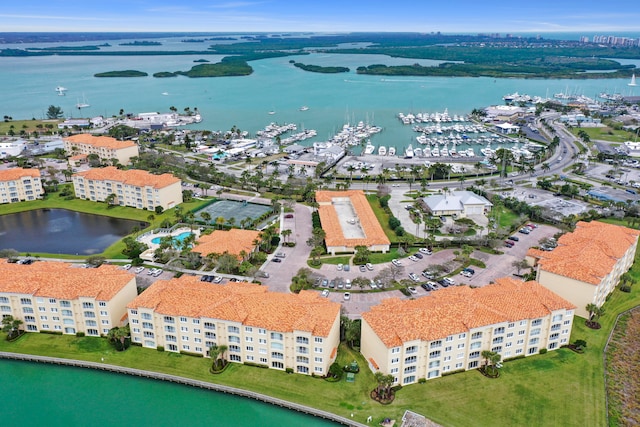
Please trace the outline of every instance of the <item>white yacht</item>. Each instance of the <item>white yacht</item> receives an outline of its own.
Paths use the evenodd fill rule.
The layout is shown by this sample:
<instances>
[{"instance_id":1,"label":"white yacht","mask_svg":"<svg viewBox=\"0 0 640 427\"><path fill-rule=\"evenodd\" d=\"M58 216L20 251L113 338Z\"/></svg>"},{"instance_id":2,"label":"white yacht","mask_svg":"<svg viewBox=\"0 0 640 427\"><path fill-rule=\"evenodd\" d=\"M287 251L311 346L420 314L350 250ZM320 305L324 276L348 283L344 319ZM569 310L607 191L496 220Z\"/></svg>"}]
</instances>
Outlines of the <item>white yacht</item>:
<instances>
[{"instance_id":1,"label":"white yacht","mask_svg":"<svg viewBox=\"0 0 640 427\"><path fill-rule=\"evenodd\" d=\"M431 150L431 156L435 157L439 157L440 155L439 150L437 146L434 146Z\"/></svg>"},{"instance_id":2,"label":"white yacht","mask_svg":"<svg viewBox=\"0 0 640 427\"><path fill-rule=\"evenodd\" d=\"M385 156L387 154L387 150L386 147L381 145L378 149L378 155L383 156Z\"/></svg>"},{"instance_id":3,"label":"white yacht","mask_svg":"<svg viewBox=\"0 0 640 427\"><path fill-rule=\"evenodd\" d=\"M426 157L430 157L431 155L431 148L429 146L425 146L423 150L423 156Z\"/></svg>"},{"instance_id":4,"label":"white yacht","mask_svg":"<svg viewBox=\"0 0 640 427\"><path fill-rule=\"evenodd\" d=\"M58 95L61 96L65 96L67 88L66 88L62 86L57 86L55 89Z\"/></svg>"},{"instance_id":5,"label":"white yacht","mask_svg":"<svg viewBox=\"0 0 640 427\"><path fill-rule=\"evenodd\" d=\"M300 111L305 111L309 110L309 107L307 106L302 106L300 109Z\"/></svg>"},{"instance_id":6,"label":"white yacht","mask_svg":"<svg viewBox=\"0 0 640 427\"><path fill-rule=\"evenodd\" d=\"M395 156L396 154L396 148L394 147L389 147L388 154L390 156Z\"/></svg>"},{"instance_id":7,"label":"white yacht","mask_svg":"<svg viewBox=\"0 0 640 427\"><path fill-rule=\"evenodd\" d=\"M423 155L423 151L420 147L416 147L414 150L414 156L417 157L422 157Z\"/></svg>"},{"instance_id":8,"label":"white yacht","mask_svg":"<svg viewBox=\"0 0 640 427\"><path fill-rule=\"evenodd\" d=\"M413 148L411 144L408 144L410 145L406 148L404 154L406 159L407 158L413 158L414 156L414 152Z\"/></svg>"},{"instance_id":9,"label":"white yacht","mask_svg":"<svg viewBox=\"0 0 640 427\"><path fill-rule=\"evenodd\" d=\"M449 156L448 148L446 143L441 149L440 151L440 155L444 157Z\"/></svg>"},{"instance_id":10,"label":"white yacht","mask_svg":"<svg viewBox=\"0 0 640 427\"><path fill-rule=\"evenodd\" d=\"M368 142L366 146L365 147L364 154L373 154L375 150L375 146Z\"/></svg>"},{"instance_id":11,"label":"white yacht","mask_svg":"<svg viewBox=\"0 0 640 427\"><path fill-rule=\"evenodd\" d=\"M85 98L83 93L83 97L82 101L79 101L79 99L77 105L76 103L76 108L79 109L86 108L90 106L90 105Z\"/></svg>"},{"instance_id":12,"label":"white yacht","mask_svg":"<svg viewBox=\"0 0 640 427\"><path fill-rule=\"evenodd\" d=\"M632 86L633 87L637 86L636 81L636 77L634 72L632 75L632 77L630 83L628 83L628 86Z\"/></svg>"}]
</instances>

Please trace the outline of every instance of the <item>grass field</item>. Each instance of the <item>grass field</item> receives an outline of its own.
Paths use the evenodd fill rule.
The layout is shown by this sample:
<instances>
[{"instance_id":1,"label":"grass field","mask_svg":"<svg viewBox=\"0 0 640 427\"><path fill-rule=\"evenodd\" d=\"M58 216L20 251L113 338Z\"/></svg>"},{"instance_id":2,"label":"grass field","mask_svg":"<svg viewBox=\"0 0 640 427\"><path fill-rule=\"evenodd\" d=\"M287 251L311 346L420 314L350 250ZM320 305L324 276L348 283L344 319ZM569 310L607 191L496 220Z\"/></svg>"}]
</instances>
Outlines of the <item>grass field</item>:
<instances>
[{"instance_id":1,"label":"grass field","mask_svg":"<svg viewBox=\"0 0 640 427\"><path fill-rule=\"evenodd\" d=\"M385 233L387 237L392 243L397 242L397 237L395 233L389 226L389 216L380 206L378 196L370 194L366 196L372 209L374 213Z\"/></svg>"},{"instance_id":2,"label":"grass field","mask_svg":"<svg viewBox=\"0 0 640 427\"><path fill-rule=\"evenodd\" d=\"M612 142L618 142L633 141L636 136L634 133L622 130L618 130L608 127L598 127L594 128L590 127L585 127L583 128L572 128L571 131L575 136L578 136L578 132L582 130L588 134L591 141L600 140Z\"/></svg>"},{"instance_id":3,"label":"grass field","mask_svg":"<svg viewBox=\"0 0 640 427\"><path fill-rule=\"evenodd\" d=\"M46 133L50 131L45 125L53 125L52 130L57 131L57 124L63 120L12 120L10 121L0 121L0 135L7 135L11 129L18 136L23 129L27 133L37 132L40 133Z\"/></svg>"}]
</instances>

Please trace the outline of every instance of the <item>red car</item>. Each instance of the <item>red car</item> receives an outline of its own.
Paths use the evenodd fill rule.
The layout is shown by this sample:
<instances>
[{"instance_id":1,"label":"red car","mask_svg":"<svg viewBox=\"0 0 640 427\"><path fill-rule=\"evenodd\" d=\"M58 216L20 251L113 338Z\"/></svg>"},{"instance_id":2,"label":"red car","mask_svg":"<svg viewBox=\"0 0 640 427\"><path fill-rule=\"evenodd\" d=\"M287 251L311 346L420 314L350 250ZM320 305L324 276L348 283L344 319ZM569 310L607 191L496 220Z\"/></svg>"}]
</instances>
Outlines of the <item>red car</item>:
<instances>
[{"instance_id":1,"label":"red car","mask_svg":"<svg viewBox=\"0 0 640 427\"><path fill-rule=\"evenodd\" d=\"M292 218L295 216L292 214L285 214L285 215L284 217L288 219L288 218Z\"/></svg>"}]
</instances>

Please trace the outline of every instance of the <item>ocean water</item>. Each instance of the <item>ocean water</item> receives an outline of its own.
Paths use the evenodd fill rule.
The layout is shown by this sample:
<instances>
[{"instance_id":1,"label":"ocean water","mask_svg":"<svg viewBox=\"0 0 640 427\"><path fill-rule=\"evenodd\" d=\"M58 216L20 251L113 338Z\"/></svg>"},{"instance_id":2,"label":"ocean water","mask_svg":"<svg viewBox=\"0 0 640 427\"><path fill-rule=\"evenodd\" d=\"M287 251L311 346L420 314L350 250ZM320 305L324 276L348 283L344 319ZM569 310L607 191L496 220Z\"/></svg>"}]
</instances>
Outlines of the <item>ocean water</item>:
<instances>
[{"instance_id":1,"label":"ocean water","mask_svg":"<svg viewBox=\"0 0 640 427\"><path fill-rule=\"evenodd\" d=\"M292 426L326 427L336 425L328 421L253 400L176 384L86 369L15 361L0 360L0 376L3 384L11 390L11 410L3 411L1 424L5 427L39 426L60 427L119 427L124 425L143 426L186 426L283 427Z\"/></svg>"},{"instance_id":2,"label":"ocean water","mask_svg":"<svg viewBox=\"0 0 640 427\"><path fill-rule=\"evenodd\" d=\"M384 131L371 139L375 145L395 146L400 149L415 141L416 133L396 119L399 112L441 112L448 108L450 114L468 114L474 108L503 103L502 95L515 92L551 97L556 92L569 92L594 97L601 91L616 91L625 95L636 94L625 79L574 80L412 77L387 77L359 75L354 71L357 67L379 63L391 65L419 63L423 65L436 65L438 61L396 58L380 55L313 54L251 61L254 72L251 76L195 79L185 77L155 78L151 76L154 72L188 70L194 65L194 60L204 58L216 63L222 56L216 55L109 57L81 56L55 56L20 58L0 58L0 81L4 82L0 104L0 113L17 119L44 118L49 105L60 106L68 117L113 116L123 110L130 113L151 112L167 112L172 105L182 112L185 107L198 108L204 120L193 128L226 130L236 126L253 134L271 122L298 124L298 129L316 129L318 136L303 143L326 140L348 123L367 122L383 127ZM324 74L307 72L294 67L290 59L308 64L346 66L352 70L348 73ZM176 39L165 39L162 47L140 47L136 50L174 49L205 50L207 43L181 43ZM132 69L148 72L150 76L139 78L94 78L96 72ZM54 88L59 85L69 88L66 96L58 96ZM75 104L83 100L90 104L89 108L76 109ZM110 49L122 49L115 40ZM309 111L300 111L301 106L309 106Z\"/></svg>"}]
</instances>

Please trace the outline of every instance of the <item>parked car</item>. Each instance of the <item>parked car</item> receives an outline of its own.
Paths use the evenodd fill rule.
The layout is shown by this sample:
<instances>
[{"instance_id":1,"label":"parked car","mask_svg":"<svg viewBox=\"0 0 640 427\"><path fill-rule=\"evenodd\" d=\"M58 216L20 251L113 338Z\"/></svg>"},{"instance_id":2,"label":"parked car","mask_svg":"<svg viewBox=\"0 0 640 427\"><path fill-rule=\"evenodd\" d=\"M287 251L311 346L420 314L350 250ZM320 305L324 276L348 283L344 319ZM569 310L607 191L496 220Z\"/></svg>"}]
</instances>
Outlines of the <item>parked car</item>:
<instances>
[{"instance_id":1,"label":"parked car","mask_svg":"<svg viewBox=\"0 0 640 427\"><path fill-rule=\"evenodd\" d=\"M351 289L352 286L351 281L350 279L346 279L344 287L346 288L344 289Z\"/></svg>"},{"instance_id":2,"label":"parked car","mask_svg":"<svg viewBox=\"0 0 640 427\"><path fill-rule=\"evenodd\" d=\"M344 300L346 301L350 300L350 292L345 292L343 295Z\"/></svg>"},{"instance_id":3,"label":"parked car","mask_svg":"<svg viewBox=\"0 0 640 427\"><path fill-rule=\"evenodd\" d=\"M506 239L516 242L520 241L518 240L520 239L516 236L510 236Z\"/></svg>"},{"instance_id":4,"label":"parked car","mask_svg":"<svg viewBox=\"0 0 640 427\"><path fill-rule=\"evenodd\" d=\"M437 283L443 287L445 287L445 288L449 286L449 284L443 279L442 279L437 282Z\"/></svg>"},{"instance_id":5,"label":"parked car","mask_svg":"<svg viewBox=\"0 0 640 427\"><path fill-rule=\"evenodd\" d=\"M324 289L321 294L322 297L328 297L329 295L329 291L328 289Z\"/></svg>"},{"instance_id":6,"label":"parked car","mask_svg":"<svg viewBox=\"0 0 640 427\"><path fill-rule=\"evenodd\" d=\"M337 266L337 270L340 271L344 270L343 269L343 264L338 264Z\"/></svg>"},{"instance_id":7,"label":"parked car","mask_svg":"<svg viewBox=\"0 0 640 427\"><path fill-rule=\"evenodd\" d=\"M329 280L329 288L333 288L331 289L335 288L336 285L335 280L331 280L330 282Z\"/></svg>"},{"instance_id":8,"label":"parked car","mask_svg":"<svg viewBox=\"0 0 640 427\"><path fill-rule=\"evenodd\" d=\"M276 263L281 263L282 261L282 259L280 258L273 258L272 261Z\"/></svg>"},{"instance_id":9,"label":"parked car","mask_svg":"<svg viewBox=\"0 0 640 427\"><path fill-rule=\"evenodd\" d=\"M378 286L374 280L372 280L374 279L370 280L370 285L371 289L377 289L378 287Z\"/></svg>"},{"instance_id":10,"label":"parked car","mask_svg":"<svg viewBox=\"0 0 640 427\"><path fill-rule=\"evenodd\" d=\"M209 276L205 276L207 277L206 281L210 283L214 281L215 277L216 276L211 275L207 275Z\"/></svg>"},{"instance_id":11,"label":"parked car","mask_svg":"<svg viewBox=\"0 0 640 427\"><path fill-rule=\"evenodd\" d=\"M137 274L142 273L145 269L145 267L140 266L135 269L135 273Z\"/></svg>"},{"instance_id":12,"label":"parked car","mask_svg":"<svg viewBox=\"0 0 640 427\"><path fill-rule=\"evenodd\" d=\"M432 251L427 248L420 248L419 251L420 252L426 255L431 255L432 253Z\"/></svg>"},{"instance_id":13,"label":"parked car","mask_svg":"<svg viewBox=\"0 0 640 427\"><path fill-rule=\"evenodd\" d=\"M424 283L420 285L424 290L428 292L433 290L429 284L428 283Z\"/></svg>"},{"instance_id":14,"label":"parked car","mask_svg":"<svg viewBox=\"0 0 640 427\"><path fill-rule=\"evenodd\" d=\"M456 284L455 280L452 279L448 277L445 277L443 280L450 286L454 286Z\"/></svg>"},{"instance_id":15,"label":"parked car","mask_svg":"<svg viewBox=\"0 0 640 427\"><path fill-rule=\"evenodd\" d=\"M202 277L201 275L200 281L207 281L207 279L208 275L203 275Z\"/></svg>"},{"instance_id":16,"label":"parked car","mask_svg":"<svg viewBox=\"0 0 640 427\"><path fill-rule=\"evenodd\" d=\"M214 280L214 283L221 283L221 282L223 278L220 276L216 276ZM264 273L268 275L264 277L269 277L268 274L269 273Z\"/></svg>"},{"instance_id":17,"label":"parked car","mask_svg":"<svg viewBox=\"0 0 640 427\"><path fill-rule=\"evenodd\" d=\"M123 269L128 270L131 268L131 264L127 264L123 266Z\"/></svg>"},{"instance_id":18,"label":"parked car","mask_svg":"<svg viewBox=\"0 0 640 427\"><path fill-rule=\"evenodd\" d=\"M536 224L530 223L526 225L528 226L527 227L533 230L534 229L539 227Z\"/></svg>"},{"instance_id":19,"label":"parked car","mask_svg":"<svg viewBox=\"0 0 640 427\"><path fill-rule=\"evenodd\" d=\"M469 267L466 268L462 270L468 272L473 275L474 273L475 275L475 270L473 268Z\"/></svg>"},{"instance_id":20,"label":"parked car","mask_svg":"<svg viewBox=\"0 0 640 427\"><path fill-rule=\"evenodd\" d=\"M367 263L365 266L366 266L367 270L372 271L373 271L373 267L371 263Z\"/></svg>"},{"instance_id":21,"label":"parked car","mask_svg":"<svg viewBox=\"0 0 640 427\"><path fill-rule=\"evenodd\" d=\"M322 288L323 287L327 287L329 282L328 281L327 279L323 279L321 283Z\"/></svg>"},{"instance_id":22,"label":"parked car","mask_svg":"<svg viewBox=\"0 0 640 427\"><path fill-rule=\"evenodd\" d=\"M275 254L275 257L281 258L285 258L286 256L286 254L282 252L279 252Z\"/></svg>"},{"instance_id":23,"label":"parked car","mask_svg":"<svg viewBox=\"0 0 640 427\"><path fill-rule=\"evenodd\" d=\"M469 271L462 270L460 274L464 276L465 277L469 278L473 276L472 275Z\"/></svg>"},{"instance_id":24,"label":"parked car","mask_svg":"<svg viewBox=\"0 0 640 427\"><path fill-rule=\"evenodd\" d=\"M514 242L510 241L511 240L506 240L504 243L506 247L511 248L514 246Z\"/></svg>"},{"instance_id":25,"label":"parked car","mask_svg":"<svg viewBox=\"0 0 640 427\"><path fill-rule=\"evenodd\" d=\"M430 280L435 278L436 277L434 272L427 270L426 270L421 273L426 279L430 279Z\"/></svg>"},{"instance_id":26,"label":"parked car","mask_svg":"<svg viewBox=\"0 0 640 427\"><path fill-rule=\"evenodd\" d=\"M522 228L518 231L523 234L530 234L531 230L529 228L525 227Z\"/></svg>"},{"instance_id":27,"label":"parked car","mask_svg":"<svg viewBox=\"0 0 640 427\"><path fill-rule=\"evenodd\" d=\"M417 294L417 290L416 288L411 286L412 287L408 287L409 292L413 294Z\"/></svg>"},{"instance_id":28,"label":"parked car","mask_svg":"<svg viewBox=\"0 0 640 427\"><path fill-rule=\"evenodd\" d=\"M397 259L393 259L392 262L392 264L398 267L402 265L400 261Z\"/></svg>"},{"instance_id":29,"label":"parked car","mask_svg":"<svg viewBox=\"0 0 640 427\"><path fill-rule=\"evenodd\" d=\"M410 279L411 279L416 282L418 282L420 280L419 276L412 272L413 273L409 273L409 275Z\"/></svg>"},{"instance_id":30,"label":"parked car","mask_svg":"<svg viewBox=\"0 0 640 427\"><path fill-rule=\"evenodd\" d=\"M287 215L286 213L284 217L288 219L293 218L294 216L293 214L289 213Z\"/></svg>"},{"instance_id":31,"label":"parked car","mask_svg":"<svg viewBox=\"0 0 640 427\"><path fill-rule=\"evenodd\" d=\"M153 275L155 277L156 277L160 276L163 272L163 270L161 269L156 269L156 270Z\"/></svg>"},{"instance_id":32,"label":"parked car","mask_svg":"<svg viewBox=\"0 0 640 427\"><path fill-rule=\"evenodd\" d=\"M423 259L424 257L420 252L416 252L413 256L419 259Z\"/></svg>"},{"instance_id":33,"label":"parked car","mask_svg":"<svg viewBox=\"0 0 640 427\"><path fill-rule=\"evenodd\" d=\"M343 271L348 272L350 271L350 267L349 264L345 264L343 267Z\"/></svg>"},{"instance_id":34,"label":"parked car","mask_svg":"<svg viewBox=\"0 0 640 427\"><path fill-rule=\"evenodd\" d=\"M407 258L412 261L416 262L419 260L414 256L412 255Z\"/></svg>"},{"instance_id":35,"label":"parked car","mask_svg":"<svg viewBox=\"0 0 640 427\"><path fill-rule=\"evenodd\" d=\"M366 272L366 268L365 265L360 265L359 268L360 272Z\"/></svg>"}]
</instances>

